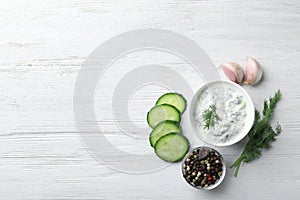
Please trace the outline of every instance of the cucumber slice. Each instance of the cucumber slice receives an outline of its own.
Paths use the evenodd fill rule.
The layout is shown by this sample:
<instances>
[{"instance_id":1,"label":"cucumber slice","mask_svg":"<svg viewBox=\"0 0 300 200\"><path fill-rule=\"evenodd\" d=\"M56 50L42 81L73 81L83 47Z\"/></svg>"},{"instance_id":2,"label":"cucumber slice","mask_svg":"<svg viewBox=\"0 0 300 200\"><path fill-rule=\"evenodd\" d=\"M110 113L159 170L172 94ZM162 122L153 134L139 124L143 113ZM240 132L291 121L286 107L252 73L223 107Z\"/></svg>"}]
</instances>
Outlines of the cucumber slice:
<instances>
[{"instance_id":1,"label":"cucumber slice","mask_svg":"<svg viewBox=\"0 0 300 200\"><path fill-rule=\"evenodd\" d=\"M156 155L165 161L170 162L176 162L182 160L188 151L189 149L189 143L187 139L187 138L180 134L174 133L170 133L160 138L157 142L155 146L155 151Z\"/></svg>"},{"instance_id":2,"label":"cucumber slice","mask_svg":"<svg viewBox=\"0 0 300 200\"><path fill-rule=\"evenodd\" d=\"M169 120L177 122L180 122L181 118L180 113L176 108L170 105L164 104L162 105L158 105L154 107L148 112L147 117L147 121L150 127L153 128L158 124L163 121Z\"/></svg>"},{"instance_id":3,"label":"cucumber slice","mask_svg":"<svg viewBox=\"0 0 300 200\"><path fill-rule=\"evenodd\" d=\"M164 121L162 122L161 122L156 126L155 127L150 134L150 136L149 138L151 146L154 147L156 143L161 137L170 133L178 133L180 132L180 128L178 123L173 121Z\"/></svg>"},{"instance_id":4,"label":"cucumber slice","mask_svg":"<svg viewBox=\"0 0 300 200\"><path fill-rule=\"evenodd\" d=\"M181 114L185 111L186 107L186 101L184 97L180 94L176 93L167 93L163 95L157 100L156 105L166 104L171 105L178 109L179 110Z\"/></svg>"}]
</instances>

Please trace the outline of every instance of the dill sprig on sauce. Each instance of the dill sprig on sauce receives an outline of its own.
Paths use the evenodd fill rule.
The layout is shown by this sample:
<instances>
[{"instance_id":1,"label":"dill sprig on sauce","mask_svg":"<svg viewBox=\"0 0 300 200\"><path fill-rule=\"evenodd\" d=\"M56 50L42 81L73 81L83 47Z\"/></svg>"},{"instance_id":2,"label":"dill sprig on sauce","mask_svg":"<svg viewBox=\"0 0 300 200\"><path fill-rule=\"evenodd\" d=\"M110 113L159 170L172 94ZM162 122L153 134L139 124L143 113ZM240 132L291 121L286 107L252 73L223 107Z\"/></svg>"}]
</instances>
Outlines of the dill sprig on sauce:
<instances>
[{"instance_id":1,"label":"dill sprig on sauce","mask_svg":"<svg viewBox=\"0 0 300 200\"><path fill-rule=\"evenodd\" d=\"M216 125L214 124L217 124L220 119L221 118L217 115L216 110L216 106L217 105L213 104L211 105L202 112L202 117L204 121L204 128L207 129L211 128L212 127Z\"/></svg>"},{"instance_id":2,"label":"dill sprig on sauce","mask_svg":"<svg viewBox=\"0 0 300 200\"><path fill-rule=\"evenodd\" d=\"M256 108L255 113L255 118L254 123L248 135L249 139L244 148L241 154L237 159L229 168L235 168L234 176L236 177L238 173L240 167L242 163L248 163L260 157L263 149L267 149L271 147L271 142L275 141L277 136L281 133L281 126L277 123L274 129L270 123L272 114L275 109L276 105L281 98L281 94L280 90L277 90L274 96L269 98L269 100L265 100L263 106L262 117L260 113Z\"/></svg>"}]
</instances>

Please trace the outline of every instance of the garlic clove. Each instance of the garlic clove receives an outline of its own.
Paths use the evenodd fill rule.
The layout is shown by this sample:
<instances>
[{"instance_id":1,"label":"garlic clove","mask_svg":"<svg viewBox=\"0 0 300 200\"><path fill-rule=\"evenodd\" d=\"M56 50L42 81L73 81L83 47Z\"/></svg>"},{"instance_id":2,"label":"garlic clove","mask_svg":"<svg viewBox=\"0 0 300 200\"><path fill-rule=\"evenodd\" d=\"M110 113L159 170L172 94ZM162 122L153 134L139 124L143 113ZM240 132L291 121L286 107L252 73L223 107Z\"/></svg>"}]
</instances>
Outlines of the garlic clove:
<instances>
[{"instance_id":1,"label":"garlic clove","mask_svg":"<svg viewBox=\"0 0 300 200\"><path fill-rule=\"evenodd\" d=\"M263 71L259 63L254 59L250 57L249 56L247 61L246 68L246 79L244 83L248 85L253 85L257 83L261 80L263 73Z\"/></svg>"},{"instance_id":2,"label":"garlic clove","mask_svg":"<svg viewBox=\"0 0 300 200\"><path fill-rule=\"evenodd\" d=\"M220 65L222 66L223 71L228 78L232 81L236 83L241 84L243 82L244 78L244 72L242 68L239 64L232 62L227 62Z\"/></svg>"}]
</instances>

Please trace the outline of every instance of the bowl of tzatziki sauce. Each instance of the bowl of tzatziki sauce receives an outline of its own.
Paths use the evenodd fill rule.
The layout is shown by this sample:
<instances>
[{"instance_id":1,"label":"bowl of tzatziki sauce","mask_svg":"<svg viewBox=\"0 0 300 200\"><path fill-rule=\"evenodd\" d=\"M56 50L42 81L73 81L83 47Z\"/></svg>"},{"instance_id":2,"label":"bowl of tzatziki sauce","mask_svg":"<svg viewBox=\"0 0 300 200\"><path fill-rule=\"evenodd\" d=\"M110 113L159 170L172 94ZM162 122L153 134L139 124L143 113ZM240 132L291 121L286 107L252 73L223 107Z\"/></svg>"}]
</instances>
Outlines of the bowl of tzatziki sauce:
<instances>
[{"instance_id":1,"label":"bowl of tzatziki sauce","mask_svg":"<svg viewBox=\"0 0 300 200\"><path fill-rule=\"evenodd\" d=\"M243 139L248 133L253 125L255 112L253 103L248 93L239 85L230 81L220 80L216 80L208 83L202 86L195 94L192 100L190 108L190 117L193 127L196 131L196 135L203 141L206 143L217 146L228 146L236 143ZM215 119L210 119L209 116L215 116ZM214 115L210 114L212 110ZM215 123L207 123L213 121ZM214 107L214 110L210 109Z\"/></svg>"}]
</instances>

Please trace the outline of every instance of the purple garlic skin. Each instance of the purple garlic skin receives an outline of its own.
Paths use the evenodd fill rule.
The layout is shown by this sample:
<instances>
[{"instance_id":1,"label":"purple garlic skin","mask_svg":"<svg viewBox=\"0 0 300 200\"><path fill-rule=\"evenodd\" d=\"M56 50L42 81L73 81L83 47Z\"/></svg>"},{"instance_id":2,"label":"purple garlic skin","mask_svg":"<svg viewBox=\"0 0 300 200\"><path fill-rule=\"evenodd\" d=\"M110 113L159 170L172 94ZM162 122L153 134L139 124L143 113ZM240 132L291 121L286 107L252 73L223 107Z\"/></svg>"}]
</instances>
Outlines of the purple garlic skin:
<instances>
[{"instance_id":1,"label":"purple garlic skin","mask_svg":"<svg viewBox=\"0 0 300 200\"><path fill-rule=\"evenodd\" d=\"M259 63L254 59L250 57L249 56L247 61L246 68L246 79L244 83L247 85L254 85L260 81L262 77L263 73L262 69Z\"/></svg>"},{"instance_id":2,"label":"purple garlic skin","mask_svg":"<svg viewBox=\"0 0 300 200\"><path fill-rule=\"evenodd\" d=\"M236 63L232 62L227 62L222 64L221 65L221 66L225 75L232 81L236 83L241 84L243 82L244 78L244 72L240 65Z\"/></svg>"}]
</instances>

